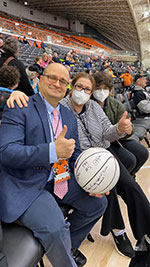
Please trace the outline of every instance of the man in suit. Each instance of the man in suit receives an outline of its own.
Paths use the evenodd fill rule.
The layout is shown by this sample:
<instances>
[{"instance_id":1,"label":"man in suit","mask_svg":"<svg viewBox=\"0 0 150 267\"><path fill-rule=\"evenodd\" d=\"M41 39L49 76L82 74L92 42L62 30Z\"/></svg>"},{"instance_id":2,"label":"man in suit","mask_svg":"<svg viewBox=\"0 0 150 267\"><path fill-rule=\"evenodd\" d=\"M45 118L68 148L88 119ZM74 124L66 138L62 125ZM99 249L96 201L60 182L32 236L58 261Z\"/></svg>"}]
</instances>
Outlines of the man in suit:
<instances>
[{"instance_id":1,"label":"man in suit","mask_svg":"<svg viewBox=\"0 0 150 267\"><path fill-rule=\"evenodd\" d=\"M77 123L73 113L63 106L58 103L65 95L69 79L69 74L66 68L62 65L58 63L53 63L46 68L40 79L40 94L33 95L30 99L27 108L23 107L21 111L17 104L14 109L6 108L3 114L0 132L0 163L1 167L0 180L0 219L5 222L10 223L17 219L27 227L32 230L35 237L39 239L45 250L46 255L54 267L61 267L82 266L86 263L86 258L78 249L80 245L95 224L104 213L107 205L106 197L100 195L99 197L91 196L80 187L76 182L73 173L74 163L80 152L77 127ZM62 199L54 194L54 178L52 168L54 163L60 159L68 159L70 180L67 180L68 186L68 191ZM52 127L53 115L52 113L55 108L59 113L59 122L62 126L62 130L55 140L55 133ZM57 203L63 203L71 205L74 209L73 213L69 216L69 222L66 222L60 209Z\"/></svg>"}]
</instances>

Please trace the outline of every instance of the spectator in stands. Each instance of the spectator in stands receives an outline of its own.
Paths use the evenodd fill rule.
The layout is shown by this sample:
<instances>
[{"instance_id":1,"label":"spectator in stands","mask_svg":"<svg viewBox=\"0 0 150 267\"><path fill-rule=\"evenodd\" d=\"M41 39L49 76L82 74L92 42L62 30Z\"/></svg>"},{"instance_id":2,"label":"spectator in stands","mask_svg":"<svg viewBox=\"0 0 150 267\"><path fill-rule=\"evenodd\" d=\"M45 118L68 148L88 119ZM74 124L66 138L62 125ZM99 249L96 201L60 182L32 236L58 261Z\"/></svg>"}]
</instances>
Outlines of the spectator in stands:
<instances>
[{"instance_id":1,"label":"spectator in stands","mask_svg":"<svg viewBox=\"0 0 150 267\"><path fill-rule=\"evenodd\" d=\"M113 78L116 78L116 76L113 71L110 65L105 65L105 67L104 72L108 74Z\"/></svg>"},{"instance_id":2,"label":"spectator in stands","mask_svg":"<svg viewBox=\"0 0 150 267\"><path fill-rule=\"evenodd\" d=\"M112 77L111 77L107 74L103 72L98 72L93 75L96 83L96 87L93 93L93 99L97 101L97 103L101 106L111 122L114 126L119 121L125 111L125 106L119 101L113 97L110 96L110 93L113 88ZM127 136L122 139L119 140L119 144L118 142L112 142L111 147L117 151L117 155L133 177L134 177L137 171L141 168L148 158L148 150L142 145L133 139L131 134L131 136Z\"/></svg>"},{"instance_id":3,"label":"spectator in stands","mask_svg":"<svg viewBox=\"0 0 150 267\"><path fill-rule=\"evenodd\" d=\"M125 227L121 213L116 192L122 197L128 208L128 214L131 227L135 239L140 240L142 239L144 235L148 246L150 230L149 224L150 218L150 205L148 200L140 187L129 173L120 160L117 155L110 146L110 142L120 139L125 131L129 135L132 131L130 120L126 119L127 113L125 112L119 122L113 126L103 111L99 104L92 100L89 100L94 86L93 78L86 73L79 73L72 79L72 93L65 98L61 100L61 103L72 111L77 119L80 145L82 150L84 150L94 146L103 147L107 149L115 155L119 163L120 169L120 178L115 188L110 193L108 197L108 207L103 217L101 233L103 235L107 235L111 231L117 247L120 253L129 257L133 257L135 253L125 231ZM13 107L13 102L9 99L8 105ZM122 232L117 233L117 229L123 229ZM19 96L20 100L23 96ZM18 104L21 108L19 101ZM17 101L18 96L16 96Z\"/></svg>"},{"instance_id":4,"label":"spectator in stands","mask_svg":"<svg viewBox=\"0 0 150 267\"><path fill-rule=\"evenodd\" d=\"M36 56L34 60L35 63L31 66L34 68L35 68L35 71L39 74L39 78L42 73L43 73L43 69L40 65L42 60L40 56Z\"/></svg>"},{"instance_id":5,"label":"spectator in stands","mask_svg":"<svg viewBox=\"0 0 150 267\"><path fill-rule=\"evenodd\" d=\"M80 62L79 55L76 55L75 60L75 64L79 64Z\"/></svg>"},{"instance_id":6,"label":"spectator in stands","mask_svg":"<svg viewBox=\"0 0 150 267\"><path fill-rule=\"evenodd\" d=\"M133 98L135 103L137 107L139 112L142 114L150 114L150 93L146 91L146 83L147 81L145 76L141 74L137 74L135 77L134 82L135 80L134 96Z\"/></svg>"},{"instance_id":7,"label":"spectator in stands","mask_svg":"<svg viewBox=\"0 0 150 267\"><path fill-rule=\"evenodd\" d=\"M38 93L39 91L39 87L40 83L38 77L39 75L37 71L37 68L33 66L30 66L26 68L26 73L27 73L30 84L31 85L34 92L34 93Z\"/></svg>"},{"instance_id":8,"label":"spectator in stands","mask_svg":"<svg viewBox=\"0 0 150 267\"><path fill-rule=\"evenodd\" d=\"M141 59L137 59L134 63L134 65L139 71L141 69L142 65L141 61L139 60Z\"/></svg>"},{"instance_id":9,"label":"spectator in stands","mask_svg":"<svg viewBox=\"0 0 150 267\"><path fill-rule=\"evenodd\" d=\"M20 36L18 36L18 42L22 44L23 43L24 43Z\"/></svg>"},{"instance_id":10,"label":"spectator in stands","mask_svg":"<svg viewBox=\"0 0 150 267\"><path fill-rule=\"evenodd\" d=\"M91 69L91 61L90 57L88 57L85 63L84 67L88 69Z\"/></svg>"},{"instance_id":11,"label":"spectator in stands","mask_svg":"<svg viewBox=\"0 0 150 267\"><path fill-rule=\"evenodd\" d=\"M52 59L52 54L48 54L48 64L54 63L54 61Z\"/></svg>"},{"instance_id":12,"label":"spectator in stands","mask_svg":"<svg viewBox=\"0 0 150 267\"><path fill-rule=\"evenodd\" d=\"M86 69L88 70L84 71L90 75L92 75L92 69Z\"/></svg>"},{"instance_id":13,"label":"spectator in stands","mask_svg":"<svg viewBox=\"0 0 150 267\"><path fill-rule=\"evenodd\" d=\"M49 64L48 61L48 55L45 51L42 55L42 59L40 65L44 70L48 65Z\"/></svg>"},{"instance_id":14,"label":"spectator in stands","mask_svg":"<svg viewBox=\"0 0 150 267\"><path fill-rule=\"evenodd\" d=\"M45 52L48 54L52 54L52 51L50 43L49 45L48 43L46 49L45 47Z\"/></svg>"},{"instance_id":15,"label":"spectator in stands","mask_svg":"<svg viewBox=\"0 0 150 267\"><path fill-rule=\"evenodd\" d=\"M3 33L0 33L0 39L4 40L3 39Z\"/></svg>"},{"instance_id":16,"label":"spectator in stands","mask_svg":"<svg viewBox=\"0 0 150 267\"><path fill-rule=\"evenodd\" d=\"M101 66L101 69L99 70L104 71L105 67L105 62L103 62Z\"/></svg>"},{"instance_id":17,"label":"spectator in stands","mask_svg":"<svg viewBox=\"0 0 150 267\"><path fill-rule=\"evenodd\" d=\"M3 39L0 38L0 49L2 50L3 49L3 45L4 45Z\"/></svg>"},{"instance_id":18,"label":"spectator in stands","mask_svg":"<svg viewBox=\"0 0 150 267\"><path fill-rule=\"evenodd\" d=\"M77 122L72 112L58 103L64 97L69 80L68 72L63 65L54 63L48 66L41 77L40 84L40 94L37 94L30 98L28 108L24 108L19 111L17 106L13 109L6 109L3 114L0 135L0 151L1 155L0 160L1 169L0 190L0 201L1 205L0 214L0 218L5 222L11 222L17 219L26 227L33 231L34 236L40 241L52 266L65 267L71 267L84 266L86 262L86 258L78 249L81 243L95 224L104 213L107 206L107 200L105 195L93 194L90 195L81 188L76 181L73 174L75 161L81 152L78 137ZM60 168L59 159L68 159L70 180L65 181L66 191L62 192L56 190L56 183L54 184L53 168L52 167L53 163L57 164L56 168ZM62 212L58 205L64 203L72 206L74 210L69 216L68 221L65 220ZM59 124L55 131L52 128L54 111L58 111L59 119ZM72 257L71 254L71 244L72 246Z\"/></svg>"},{"instance_id":19,"label":"spectator in stands","mask_svg":"<svg viewBox=\"0 0 150 267\"><path fill-rule=\"evenodd\" d=\"M69 56L66 56L64 63L66 65L70 66L72 63L70 60Z\"/></svg>"},{"instance_id":20,"label":"spectator in stands","mask_svg":"<svg viewBox=\"0 0 150 267\"><path fill-rule=\"evenodd\" d=\"M0 55L4 52L3 47L3 43L4 45L3 40L4 39L0 39Z\"/></svg>"},{"instance_id":21,"label":"spectator in stands","mask_svg":"<svg viewBox=\"0 0 150 267\"><path fill-rule=\"evenodd\" d=\"M131 86L131 85L133 81L133 78L131 74L130 75L128 70L126 70L126 72L119 77L122 79L123 79L123 84L126 90L127 89Z\"/></svg>"},{"instance_id":22,"label":"spectator in stands","mask_svg":"<svg viewBox=\"0 0 150 267\"><path fill-rule=\"evenodd\" d=\"M73 50L69 53L71 54L74 61L75 61L77 56L76 51L77 50Z\"/></svg>"},{"instance_id":23,"label":"spectator in stands","mask_svg":"<svg viewBox=\"0 0 150 267\"><path fill-rule=\"evenodd\" d=\"M29 43L26 37L24 35L23 42L24 44L28 44L29 46Z\"/></svg>"},{"instance_id":24,"label":"spectator in stands","mask_svg":"<svg viewBox=\"0 0 150 267\"><path fill-rule=\"evenodd\" d=\"M121 63L119 67L122 69L123 67L124 69L124 62L122 60Z\"/></svg>"},{"instance_id":25,"label":"spectator in stands","mask_svg":"<svg viewBox=\"0 0 150 267\"><path fill-rule=\"evenodd\" d=\"M4 66L2 65L7 65L16 66L20 73L20 81L18 87L17 86L16 90L19 90L23 92L29 96L33 95L34 93L28 79L25 69L25 67L21 61L17 59L17 58L19 54L19 44L17 40L13 38L8 37L5 42L3 46L4 53L2 53L0 60L0 67Z\"/></svg>"},{"instance_id":26,"label":"spectator in stands","mask_svg":"<svg viewBox=\"0 0 150 267\"><path fill-rule=\"evenodd\" d=\"M72 53L68 53L67 56L69 58L69 62L70 60L71 64L69 64L73 66L75 63L74 56L73 58L73 53L71 52Z\"/></svg>"},{"instance_id":27,"label":"spectator in stands","mask_svg":"<svg viewBox=\"0 0 150 267\"><path fill-rule=\"evenodd\" d=\"M132 73L132 69L131 65L127 65L127 70L128 70L131 75Z\"/></svg>"},{"instance_id":28,"label":"spectator in stands","mask_svg":"<svg viewBox=\"0 0 150 267\"><path fill-rule=\"evenodd\" d=\"M56 51L54 51L53 54L52 60L56 63L60 63L60 60Z\"/></svg>"},{"instance_id":29,"label":"spectator in stands","mask_svg":"<svg viewBox=\"0 0 150 267\"><path fill-rule=\"evenodd\" d=\"M15 66L2 66L0 69L0 87L2 87L14 90L15 89L17 88L20 81L20 74L18 70Z\"/></svg>"},{"instance_id":30,"label":"spectator in stands","mask_svg":"<svg viewBox=\"0 0 150 267\"><path fill-rule=\"evenodd\" d=\"M7 100L9 97L12 91L13 90L17 88L20 80L20 74L18 70L15 66L2 66L0 69L0 120L2 117L2 113ZM11 90L8 90L9 89Z\"/></svg>"}]
</instances>

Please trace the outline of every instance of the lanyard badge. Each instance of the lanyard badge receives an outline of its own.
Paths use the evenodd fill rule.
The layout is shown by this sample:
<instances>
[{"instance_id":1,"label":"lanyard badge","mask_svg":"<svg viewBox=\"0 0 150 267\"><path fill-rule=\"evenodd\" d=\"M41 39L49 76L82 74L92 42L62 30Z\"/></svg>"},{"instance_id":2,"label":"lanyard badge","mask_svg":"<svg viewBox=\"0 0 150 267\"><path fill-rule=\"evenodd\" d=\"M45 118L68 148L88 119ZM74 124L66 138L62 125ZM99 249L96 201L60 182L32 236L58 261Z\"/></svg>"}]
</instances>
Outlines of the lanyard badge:
<instances>
[{"instance_id":1,"label":"lanyard badge","mask_svg":"<svg viewBox=\"0 0 150 267\"><path fill-rule=\"evenodd\" d=\"M57 183L70 179L69 168L68 161L66 160L59 160L59 161L53 164L53 169L54 179L55 183Z\"/></svg>"}]
</instances>

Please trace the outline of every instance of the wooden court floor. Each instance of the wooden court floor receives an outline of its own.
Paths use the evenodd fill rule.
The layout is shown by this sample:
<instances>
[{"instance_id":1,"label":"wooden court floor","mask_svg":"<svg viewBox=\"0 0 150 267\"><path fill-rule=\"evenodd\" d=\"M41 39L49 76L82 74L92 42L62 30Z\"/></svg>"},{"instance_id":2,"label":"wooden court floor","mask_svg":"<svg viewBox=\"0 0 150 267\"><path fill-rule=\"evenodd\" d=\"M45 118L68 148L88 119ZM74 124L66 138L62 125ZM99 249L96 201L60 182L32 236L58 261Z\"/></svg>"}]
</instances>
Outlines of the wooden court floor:
<instances>
[{"instance_id":1,"label":"wooden court floor","mask_svg":"<svg viewBox=\"0 0 150 267\"><path fill-rule=\"evenodd\" d=\"M92 243L85 239L81 246L80 249L84 254L87 258L87 262L85 266L86 267L128 267L130 262L130 259L120 255L115 249L112 237L110 233L108 236L104 237L99 234L100 227L101 223L101 219L94 227L91 232L92 235L96 242ZM150 199L150 156L149 158L145 164L137 174L136 177L137 182L138 182L149 199ZM124 221L126 225L126 231L131 241L133 246L135 245L136 241L133 236L130 227L128 219L126 206L120 197L119 200L124 220ZM46 258L47 257L44 257L45 267L51 267L51 265ZM147 147L144 141L143 144ZM149 151L150 153L150 148Z\"/></svg>"}]
</instances>

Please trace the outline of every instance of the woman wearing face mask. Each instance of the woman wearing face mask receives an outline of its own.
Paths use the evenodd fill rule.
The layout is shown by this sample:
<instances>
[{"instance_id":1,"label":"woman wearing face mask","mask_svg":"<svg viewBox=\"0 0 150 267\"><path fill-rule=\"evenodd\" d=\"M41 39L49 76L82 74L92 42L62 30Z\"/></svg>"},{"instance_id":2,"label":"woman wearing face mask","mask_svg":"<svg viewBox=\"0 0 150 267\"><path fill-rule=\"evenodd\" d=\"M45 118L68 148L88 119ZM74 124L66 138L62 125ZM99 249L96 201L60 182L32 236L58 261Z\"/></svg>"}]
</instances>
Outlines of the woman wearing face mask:
<instances>
[{"instance_id":1,"label":"woman wearing face mask","mask_svg":"<svg viewBox=\"0 0 150 267\"><path fill-rule=\"evenodd\" d=\"M125 111L125 108L123 104L114 98L109 95L109 94L113 87L112 80L112 78L107 74L103 72L98 72L93 75L96 83L96 86L93 92L93 97L97 102L103 109L106 114L113 125L117 123L120 119ZM132 176L134 177L137 171L141 168L148 158L148 150L142 145L132 138L132 134L131 136L119 140L119 142L114 142L110 145L116 152L118 156L121 160Z\"/></svg>"},{"instance_id":2,"label":"woman wearing face mask","mask_svg":"<svg viewBox=\"0 0 150 267\"><path fill-rule=\"evenodd\" d=\"M85 73L78 73L73 79L71 84L72 90L70 95L60 101L61 103L71 110L77 118L78 126L78 131L81 149L84 150L94 146L106 148L115 155L118 160L120 167L120 178L116 186L111 191L108 197L108 206L102 220L101 234L105 236L111 232L113 236L117 250L121 254L128 257L134 257L135 253L129 240L125 232L125 227L118 202L117 193L122 197L128 208L129 220L135 239L141 240L145 233L150 234L150 229L149 225L150 217L150 205L141 188L135 181L121 162L111 147L109 143L122 137L124 133L130 134L132 131L132 125L129 119L126 118L127 112L124 113L122 117L116 125L112 125L108 118L103 111L99 104L89 98L94 90L95 84L93 77ZM22 97L14 95L8 102L8 107L13 106L13 100L19 98L24 100L24 96ZM113 229L120 229L121 234L117 235L117 231ZM58 91L58 82L55 86ZM16 103L20 106L19 102Z\"/></svg>"}]
</instances>

